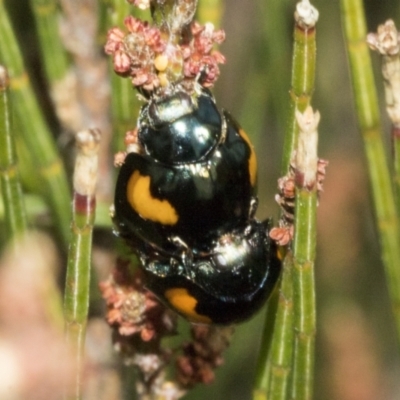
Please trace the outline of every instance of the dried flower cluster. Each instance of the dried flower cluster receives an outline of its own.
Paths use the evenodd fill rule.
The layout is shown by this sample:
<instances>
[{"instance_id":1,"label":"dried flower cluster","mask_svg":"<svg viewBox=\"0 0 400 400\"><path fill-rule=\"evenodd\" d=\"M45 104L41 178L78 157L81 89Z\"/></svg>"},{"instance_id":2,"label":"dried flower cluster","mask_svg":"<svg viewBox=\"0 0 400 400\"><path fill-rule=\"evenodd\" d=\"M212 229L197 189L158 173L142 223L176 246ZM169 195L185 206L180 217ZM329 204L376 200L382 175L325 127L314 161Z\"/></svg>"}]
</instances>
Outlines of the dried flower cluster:
<instances>
[{"instance_id":1,"label":"dried flower cluster","mask_svg":"<svg viewBox=\"0 0 400 400\"><path fill-rule=\"evenodd\" d=\"M398 55L400 51L400 32L397 31L395 24L393 20L387 20L385 23L378 26L377 33L369 33L367 36L367 42L371 49L377 51L383 55L387 55L391 56Z\"/></svg>"},{"instance_id":2,"label":"dried flower cluster","mask_svg":"<svg viewBox=\"0 0 400 400\"><path fill-rule=\"evenodd\" d=\"M214 45L222 43L225 38L225 33L221 30L215 30L212 24L201 25L195 22L190 25L190 38L181 43L176 43L172 41L167 33L163 32L158 28L129 15L124 22L127 33L116 27L109 30L105 47L105 52L113 57L113 63L115 72L123 76L130 77L134 86L146 93L160 91L172 84L180 84L189 90L193 90L195 82L205 87L211 87L219 76L219 64L225 62L224 56L219 52L213 49Z\"/></svg>"},{"instance_id":3,"label":"dried flower cluster","mask_svg":"<svg viewBox=\"0 0 400 400\"><path fill-rule=\"evenodd\" d=\"M269 234L271 238L276 241L279 246L285 246L293 239L294 229L293 225L295 206L295 184L293 167L291 166L289 173L278 180L278 186L279 192L274 198L281 208L282 216L279 222L279 227L272 228Z\"/></svg>"},{"instance_id":4,"label":"dried flower cluster","mask_svg":"<svg viewBox=\"0 0 400 400\"><path fill-rule=\"evenodd\" d=\"M328 162L317 158L317 145L318 135L317 130L320 118L319 111L314 112L311 106L308 106L303 113L296 111L296 118L299 129L297 148L293 153L288 174L278 180L279 192L275 198L282 211L282 216L279 223L279 227L271 229L269 236L281 246L287 245L293 238L294 231L293 225L295 210L295 204L296 188L303 189L310 191L316 190L318 194L322 191L322 185L325 174L325 170Z\"/></svg>"},{"instance_id":5,"label":"dried flower cluster","mask_svg":"<svg viewBox=\"0 0 400 400\"><path fill-rule=\"evenodd\" d=\"M134 152L135 153L140 154L144 152L144 150L138 139L138 129L137 127L134 129L126 132L124 141L126 150L124 151L117 152L114 157L114 167L118 167L122 166L128 153Z\"/></svg>"},{"instance_id":6,"label":"dried flower cluster","mask_svg":"<svg viewBox=\"0 0 400 400\"><path fill-rule=\"evenodd\" d=\"M157 393L174 392L173 399L177 399L183 396L186 390L199 383L210 384L214 379L214 369L223 363L222 353L229 345L233 331L233 327L219 327L200 325L192 325L192 341L184 344L173 351L167 348L161 348L161 338L176 333L176 314L163 306L156 300L154 296L143 287L143 273L139 270L132 271L129 267L129 263L120 259L111 277L99 285L108 306L107 321L114 329L113 340L114 344L124 358L124 362L129 365L135 365L140 370L140 378L136 388L142 393ZM166 380L165 367L175 361L177 379L176 383Z\"/></svg>"},{"instance_id":7,"label":"dried flower cluster","mask_svg":"<svg viewBox=\"0 0 400 400\"><path fill-rule=\"evenodd\" d=\"M230 344L230 340L234 331L233 327L225 327L227 328L199 325L193 325L191 331L193 340L183 347L183 354L177 358L177 380L184 388L190 388L199 383L209 384L213 382L215 376L214 369L223 363L222 354Z\"/></svg>"},{"instance_id":8,"label":"dried flower cluster","mask_svg":"<svg viewBox=\"0 0 400 400\"><path fill-rule=\"evenodd\" d=\"M389 117L393 125L392 135L397 138L400 126L400 32L398 32L393 20L388 20L383 24L378 26L377 33L369 33L367 37L367 42L371 49L378 52L382 55L382 74L384 79L386 107Z\"/></svg>"},{"instance_id":9,"label":"dried flower cluster","mask_svg":"<svg viewBox=\"0 0 400 400\"><path fill-rule=\"evenodd\" d=\"M282 216L279 222L279 226L271 229L270 234L271 239L275 240L279 246L286 246L293 238L294 230L293 221L294 223L296 186L295 179L296 174L294 158L293 159L288 174L278 179L278 186L279 192L276 194L275 199L282 211ZM323 190L323 182L325 178L328 161L323 159L318 159L317 164L316 185L318 196Z\"/></svg>"},{"instance_id":10,"label":"dried flower cluster","mask_svg":"<svg viewBox=\"0 0 400 400\"><path fill-rule=\"evenodd\" d=\"M119 335L125 336L138 335L142 341L147 342L160 337L161 336L175 332L175 318L174 314L161 305L152 293L143 288L143 277L140 270L131 271L128 261L118 260L117 265L112 275L107 281L100 283L100 287L103 298L105 298L108 307L107 318L107 322L116 329Z\"/></svg>"}]
</instances>

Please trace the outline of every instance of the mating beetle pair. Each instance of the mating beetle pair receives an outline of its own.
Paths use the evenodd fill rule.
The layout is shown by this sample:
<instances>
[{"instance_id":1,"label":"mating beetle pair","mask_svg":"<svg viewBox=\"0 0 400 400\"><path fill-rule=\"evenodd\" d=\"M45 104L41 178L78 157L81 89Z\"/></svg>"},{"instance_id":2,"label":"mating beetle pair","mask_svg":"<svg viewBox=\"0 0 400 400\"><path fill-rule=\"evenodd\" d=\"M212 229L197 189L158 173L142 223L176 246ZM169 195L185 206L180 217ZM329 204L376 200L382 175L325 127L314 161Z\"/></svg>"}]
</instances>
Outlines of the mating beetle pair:
<instances>
[{"instance_id":1,"label":"mating beetle pair","mask_svg":"<svg viewBox=\"0 0 400 400\"><path fill-rule=\"evenodd\" d=\"M152 97L142 109L138 120L138 142L143 151L128 153L119 173L116 189L114 221L119 235L127 241L139 256L146 278L146 286L172 308L192 322L201 323L231 324L249 318L264 304L277 281L281 267L275 243L269 238L269 221L260 222L253 217L257 208L256 185L257 164L254 150L246 134L227 112L220 113L210 92L204 89L200 93L191 95L177 89L173 93L159 98Z\"/></svg>"}]
</instances>

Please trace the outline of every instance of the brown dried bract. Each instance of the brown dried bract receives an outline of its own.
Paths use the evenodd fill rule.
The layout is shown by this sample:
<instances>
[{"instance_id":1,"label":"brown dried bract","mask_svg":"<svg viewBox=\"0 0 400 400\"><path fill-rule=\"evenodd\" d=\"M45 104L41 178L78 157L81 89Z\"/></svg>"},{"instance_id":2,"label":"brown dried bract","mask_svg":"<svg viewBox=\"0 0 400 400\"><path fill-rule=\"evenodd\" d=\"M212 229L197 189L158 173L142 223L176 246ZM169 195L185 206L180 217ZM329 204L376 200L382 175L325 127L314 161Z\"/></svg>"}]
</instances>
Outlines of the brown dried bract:
<instances>
[{"instance_id":1,"label":"brown dried bract","mask_svg":"<svg viewBox=\"0 0 400 400\"><path fill-rule=\"evenodd\" d=\"M158 302L154 295L143 287L143 277L142 272L138 269L132 272L130 267L129 262L119 259L113 273L108 280L100 283L100 288L103 297L106 301L108 309L106 318L108 323L115 328L119 335L126 336L135 335L139 335L142 341L147 342L163 335L175 332L175 319L174 315Z\"/></svg>"},{"instance_id":2,"label":"brown dried bract","mask_svg":"<svg viewBox=\"0 0 400 400\"><path fill-rule=\"evenodd\" d=\"M380 54L393 56L394 55L398 55L400 50L400 34L397 30L395 24L393 20L389 19L383 24L378 26L377 33L369 33L367 36L367 42L371 49L379 52Z\"/></svg>"},{"instance_id":3,"label":"brown dried bract","mask_svg":"<svg viewBox=\"0 0 400 400\"><path fill-rule=\"evenodd\" d=\"M323 193L323 183L325 179L326 173L326 168L329 164L329 161L322 159L318 159L317 168L317 188L318 196L322 191Z\"/></svg>"},{"instance_id":4,"label":"brown dried bract","mask_svg":"<svg viewBox=\"0 0 400 400\"><path fill-rule=\"evenodd\" d=\"M284 224L282 224L282 226L272 228L269 233L270 238L274 240L279 246L284 246L288 245L293 238L294 234L294 228L293 224L288 225Z\"/></svg>"},{"instance_id":5,"label":"brown dried bract","mask_svg":"<svg viewBox=\"0 0 400 400\"><path fill-rule=\"evenodd\" d=\"M177 380L183 387L188 388L192 387L198 383L209 384L213 382L215 375L213 370L223 363L222 354L230 344L230 340L234 331L234 327L219 327L200 325L193 325L191 331L193 340L183 347L183 355L179 356L176 361L177 369Z\"/></svg>"}]
</instances>

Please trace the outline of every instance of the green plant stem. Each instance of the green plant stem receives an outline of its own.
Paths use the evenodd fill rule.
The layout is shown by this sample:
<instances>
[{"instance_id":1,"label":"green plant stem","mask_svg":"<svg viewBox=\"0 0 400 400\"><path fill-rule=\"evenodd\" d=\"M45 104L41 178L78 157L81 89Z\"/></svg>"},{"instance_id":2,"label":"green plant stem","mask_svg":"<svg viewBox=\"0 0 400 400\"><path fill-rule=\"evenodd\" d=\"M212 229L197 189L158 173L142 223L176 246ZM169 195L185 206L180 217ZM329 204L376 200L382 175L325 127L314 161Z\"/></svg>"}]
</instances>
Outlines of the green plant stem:
<instances>
[{"instance_id":1,"label":"green plant stem","mask_svg":"<svg viewBox=\"0 0 400 400\"><path fill-rule=\"evenodd\" d=\"M74 355L76 379L74 389L74 395L71 399L81 399L82 371L82 362L84 351L84 346L89 300L90 274L92 231L94 219L94 198L84 197L75 193L74 198L74 205L71 243L69 252L65 292L64 313L65 319L66 339Z\"/></svg>"},{"instance_id":2,"label":"green plant stem","mask_svg":"<svg viewBox=\"0 0 400 400\"><path fill-rule=\"evenodd\" d=\"M316 243L316 220L317 194L315 189L311 191L301 187L296 187L296 204L295 213L296 217L293 250L294 267L293 272L294 338L291 400L311 400L313 391L314 361L315 333L316 327L314 273L314 266Z\"/></svg>"},{"instance_id":3,"label":"green plant stem","mask_svg":"<svg viewBox=\"0 0 400 400\"><path fill-rule=\"evenodd\" d=\"M199 0L197 10L197 18L202 25L209 22L213 24L215 28L219 28L221 24L222 18L224 11L224 4L222 0Z\"/></svg>"},{"instance_id":4,"label":"green plant stem","mask_svg":"<svg viewBox=\"0 0 400 400\"><path fill-rule=\"evenodd\" d=\"M264 78L268 83L268 90L265 89L266 97L262 105L264 105L263 114L263 118L260 123L265 119L265 105L267 101L270 106L270 112L274 115L277 122L277 128L281 133L285 128L285 124L287 120L288 111L287 102L287 86L290 76L291 50L292 52L291 39L292 35L289 29L291 25L287 17L287 11L292 7L288 7L290 0L285 0L269 2L262 0L257 0L257 11L264 22L262 25L263 33L263 43L264 49L258 50L259 56L260 68L263 72Z\"/></svg>"},{"instance_id":5,"label":"green plant stem","mask_svg":"<svg viewBox=\"0 0 400 400\"><path fill-rule=\"evenodd\" d=\"M348 49L353 87L359 126L363 139L372 191L382 256L398 334L400 341L400 269L398 265L400 258L400 244L399 225L389 170L383 143L378 104L369 51L365 42L366 34L366 26L363 5L361 0L341 0L342 14L342 23Z\"/></svg>"},{"instance_id":6,"label":"green plant stem","mask_svg":"<svg viewBox=\"0 0 400 400\"><path fill-rule=\"evenodd\" d=\"M396 200L398 215L400 211L400 127L393 125L392 128L392 139L393 153L394 175L394 181L396 192Z\"/></svg>"},{"instance_id":7,"label":"green plant stem","mask_svg":"<svg viewBox=\"0 0 400 400\"><path fill-rule=\"evenodd\" d=\"M15 133L12 122L9 89L9 81L6 69L0 65L0 162L1 188L3 201L5 212L5 218L6 232L8 240L26 231L27 225L27 220L24 206L22 188L19 176L18 165L15 142Z\"/></svg>"},{"instance_id":8,"label":"green plant stem","mask_svg":"<svg viewBox=\"0 0 400 400\"><path fill-rule=\"evenodd\" d=\"M89 304L90 284L90 275L92 240L92 235L96 209L95 189L97 180L99 137L98 132L94 130L79 132L77 136L78 152L75 166L74 181L73 216L71 230L72 236L69 250L65 289L64 310L66 340L74 359L75 382L72 392L66 390L66 398L76 400L82 399L82 374L84 351L85 336Z\"/></svg>"},{"instance_id":9,"label":"green plant stem","mask_svg":"<svg viewBox=\"0 0 400 400\"><path fill-rule=\"evenodd\" d=\"M75 370L76 377L73 394L70 398L76 400L81 399L82 372L85 336L89 302L91 250L92 237L92 233L95 211L95 202L93 198L74 193L74 204L71 242L69 252L65 291L64 310L66 337L67 342L74 356Z\"/></svg>"},{"instance_id":10,"label":"green plant stem","mask_svg":"<svg viewBox=\"0 0 400 400\"><path fill-rule=\"evenodd\" d=\"M314 365L315 328L316 324L315 309L315 296L314 267L316 240L316 213L317 201L316 184L314 180L313 189L307 189L305 184L296 183L296 196L293 251L293 322L294 334L291 385L289 396L294 400L311 400L313 389ZM296 18L295 32L294 36L295 40L292 71L292 78L291 103L289 113L289 123L285 138L283 161L283 173L287 173L293 156L293 150L297 149L296 171L301 171L300 175L305 174L305 169L300 165L299 156L304 160L311 157L311 154L315 153L315 168L313 172L316 180L317 173L316 166L316 148L305 149L298 140L299 128L296 113L305 111L310 102L314 90L316 55L316 37L315 24L306 28L302 28L300 20ZM318 143L311 140L311 144Z\"/></svg>"},{"instance_id":11,"label":"green plant stem","mask_svg":"<svg viewBox=\"0 0 400 400\"><path fill-rule=\"evenodd\" d=\"M279 301L275 324L274 336L272 342L270 359L271 367L269 379L268 392L267 399L272 400L285 399L288 391L290 374L291 370L293 338L293 291L292 276L293 262L292 255L290 252L286 254L283 266L282 278L279 294Z\"/></svg>"},{"instance_id":12,"label":"green plant stem","mask_svg":"<svg viewBox=\"0 0 400 400\"><path fill-rule=\"evenodd\" d=\"M39 215L47 212L47 208L44 202L39 196L30 194L24 194L24 202L28 223L31 224ZM7 209L5 206L3 200L0 203L0 220L5 221L6 217Z\"/></svg>"},{"instance_id":13,"label":"green plant stem","mask_svg":"<svg viewBox=\"0 0 400 400\"><path fill-rule=\"evenodd\" d=\"M283 155L282 164L282 174L284 175L288 172L292 155L297 143L297 139L299 130L296 121L295 114L296 110L303 112L311 102L311 97L314 90L316 55L316 32L315 28L303 29L296 24L294 32L294 43L292 65L292 73L290 95L290 104L287 125L285 134Z\"/></svg>"},{"instance_id":14,"label":"green plant stem","mask_svg":"<svg viewBox=\"0 0 400 400\"><path fill-rule=\"evenodd\" d=\"M40 43L40 47L47 77L50 84L51 85L58 81L62 80L68 72L68 60L67 55L59 34L59 28L58 23L59 15L57 7L58 3L56 0L30 0L31 6L34 12L37 30Z\"/></svg>"},{"instance_id":15,"label":"green plant stem","mask_svg":"<svg viewBox=\"0 0 400 400\"><path fill-rule=\"evenodd\" d=\"M271 335L269 331L263 336L262 349L266 352L260 355L255 384L255 392L253 396L253 400L262 400L266 399L271 400L286 399L291 368L293 337L293 311L292 288L292 256L289 252L285 258L283 265L283 270L279 290L277 293L277 307L273 307L273 315L269 319L267 314L264 330L268 330L268 321L275 321L273 325L272 341L269 340ZM268 346L264 345L268 342Z\"/></svg>"},{"instance_id":16,"label":"green plant stem","mask_svg":"<svg viewBox=\"0 0 400 400\"><path fill-rule=\"evenodd\" d=\"M24 140L43 180L44 190L43 194L50 205L57 226L64 243L68 243L70 216L70 194L63 164L57 153L56 146L36 100L27 74L24 67L22 57L3 2L0 2L0 37L2 38L0 46L0 59L8 68L10 75L10 84L13 100Z\"/></svg>"},{"instance_id":17,"label":"green plant stem","mask_svg":"<svg viewBox=\"0 0 400 400\"><path fill-rule=\"evenodd\" d=\"M270 345L274 330L275 319L279 297L279 292L276 288L272 293L268 301L267 306L263 330L258 358L257 362L256 373L253 389L253 400L262 400L266 399L267 392L268 378L270 370L270 364L267 362L270 350Z\"/></svg>"},{"instance_id":18,"label":"green plant stem","mask_svg":"<svg viewBox=\"0 0 400 400\"><path fill-rule=\"evenodd\" d=\"M264 379L263 393L269 399L285 399L289 394L289 388L292 368L296 368L296 380L304 378L306 389L312 384L312 368L302 369L303 365L299 364L298 360L306 357L311 360L314 356L313 348L309 347L309 353L303 352L303 348L299 349L298 342L292 365L293 341L300 338L293 335L293 321L297 321L297 329L302 328L299 322L311 314L315 313L315 309L302 307L302 303L298 304L293 308L293 301L299 302L305 298L314 296L314 290L313 281L308 282L307 292L300 291L303 275L295 272L292 257L293 256L299 272L301 268L297 253L293 254L289 251L286 255L281 282L280 294L270 352L267 359L264 374L269 374ZM285 137L282 171L284 175L288 173L294 150L297 146L299 130L295 115L296 111L304 111L310 103L314 87L316 56L315 27L303 28L296 22L294 33L294 42L290 99L289 117ZM307 230L316 228L308 225L305 230L297 233L297 235L302 235L304 240L313 233ZM305 215L303 211L296 220L295 225L300 224L303 228ZM296 298L292 300L293 283L297 285ZM292 392L296 388L297 383L292 379ZM297 313L296 317L292 316L294 311ZM313 335L310 340L313 342Z\"/></svg>"}]
</instances>

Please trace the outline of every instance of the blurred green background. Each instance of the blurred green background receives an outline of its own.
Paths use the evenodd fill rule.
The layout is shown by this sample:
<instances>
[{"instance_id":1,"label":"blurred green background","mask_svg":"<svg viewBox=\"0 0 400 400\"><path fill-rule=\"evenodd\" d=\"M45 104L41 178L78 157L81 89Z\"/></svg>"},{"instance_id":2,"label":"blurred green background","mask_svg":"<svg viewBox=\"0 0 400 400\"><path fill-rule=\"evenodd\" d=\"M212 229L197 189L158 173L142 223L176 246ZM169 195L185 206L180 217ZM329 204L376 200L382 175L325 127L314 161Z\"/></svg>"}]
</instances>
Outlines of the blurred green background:
<instances>
[{"instance_id":1,"label":"blurred green background","mask_svg":"<svg viewBox=\"0 0 400 400\"><path fill-rule=\"evenodd\" d=\"M395 340L395 329L391 314L379 251L362 142L356 124L348 67L341 27L339 1L312 1L321 13L317 27L317 66L315 92L312 106L321 112L319 155L330 161L318 212L318 252L316 270L318 325L315 400L387 400L400 398L400 352ZM219 106L228 109L240 122L254 142L259 160L259 187L260 199L258 215L261 219L271 215L277 220L278 208L274 201L277 179L280 173L280 165L290 82L294 0L226 0L222 28L226 31L227 39L220 49L227 59L215 89L215 93ZM225 364L218 370L216 383L208 387L198 387L186 397L193 400L202 399L246 400L251 398L251 389L263 318L263 311L255 319L238 327L230 349L226 353ZM38 94L56 135L58 127L48 99L30 9L26 0L7 0L8 5ZM377 25L392 17L400 27L400 3L393 0L367 0L365 4L369 31L375 31ZM383 85L379 75L379 57L373 54L377 85L382 100ZM390 158L389 127L382 102L382 117L387 133L387 151ZM99 244L112 233L103 230L94 237ZM103 308L94 304L94 310Z\"/></svg>"}]
</instances>

